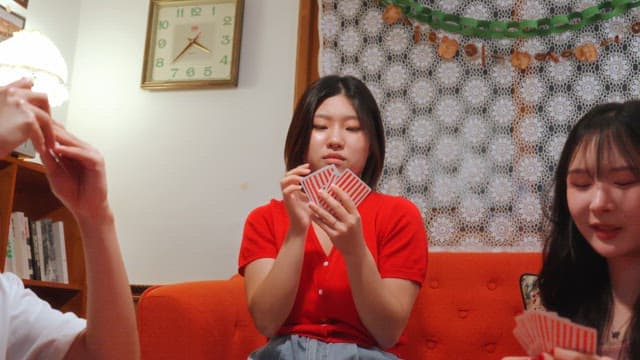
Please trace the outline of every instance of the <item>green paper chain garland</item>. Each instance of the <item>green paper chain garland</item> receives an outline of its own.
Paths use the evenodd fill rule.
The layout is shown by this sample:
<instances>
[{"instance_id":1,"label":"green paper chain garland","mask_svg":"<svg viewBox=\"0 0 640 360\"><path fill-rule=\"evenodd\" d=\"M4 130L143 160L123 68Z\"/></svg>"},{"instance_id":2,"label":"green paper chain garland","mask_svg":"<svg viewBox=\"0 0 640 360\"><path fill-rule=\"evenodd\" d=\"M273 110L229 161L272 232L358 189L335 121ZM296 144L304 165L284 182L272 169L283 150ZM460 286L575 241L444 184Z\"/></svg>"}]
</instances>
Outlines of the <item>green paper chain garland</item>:
<instances>
[{"instance_id":1,"label":"green paper chain garland","mask_svg":"<svg viewBox=\"0 0 640 360\"><path fill-rule=\"evenodd\" d=\"M620 0L606 1L598 5L587 8L580 12L576 11L566 15L561 15L535 20L509 21L500 21L480 20L442 12L419 4L413 0L379 0L380 4L385 6L396 5L402 12L407 17L428 25L432 28L473 37L497 39L514 38L526 38L538 36L543 36L581 29L586 26L621 15L636 7L640 6L640 1Z\"/></svg>"}]
</instances>

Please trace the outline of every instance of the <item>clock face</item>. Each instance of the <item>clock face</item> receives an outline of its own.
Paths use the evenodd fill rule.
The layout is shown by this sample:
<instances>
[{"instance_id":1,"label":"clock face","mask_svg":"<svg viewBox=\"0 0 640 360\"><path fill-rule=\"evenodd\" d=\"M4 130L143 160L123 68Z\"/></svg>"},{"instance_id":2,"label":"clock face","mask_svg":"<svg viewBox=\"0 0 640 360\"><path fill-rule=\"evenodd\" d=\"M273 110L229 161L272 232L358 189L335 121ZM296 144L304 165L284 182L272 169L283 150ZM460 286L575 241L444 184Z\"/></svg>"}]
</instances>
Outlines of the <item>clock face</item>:
<instances>
[{"instance_id":1,"label":"clock face","mask_svg":"<svg viewBox=\"0 0 640 360\"><path fill-rule=\"evenodd\" d=\"M215 0L173 1L151 0L157 3L150 11L150 31L147 41L147 52L143 77L143 87L165 87L158 84L192 85L197 84L236 84L239 43L235 38L238 33L238 0Z\"/></svg>"}]
</instances>

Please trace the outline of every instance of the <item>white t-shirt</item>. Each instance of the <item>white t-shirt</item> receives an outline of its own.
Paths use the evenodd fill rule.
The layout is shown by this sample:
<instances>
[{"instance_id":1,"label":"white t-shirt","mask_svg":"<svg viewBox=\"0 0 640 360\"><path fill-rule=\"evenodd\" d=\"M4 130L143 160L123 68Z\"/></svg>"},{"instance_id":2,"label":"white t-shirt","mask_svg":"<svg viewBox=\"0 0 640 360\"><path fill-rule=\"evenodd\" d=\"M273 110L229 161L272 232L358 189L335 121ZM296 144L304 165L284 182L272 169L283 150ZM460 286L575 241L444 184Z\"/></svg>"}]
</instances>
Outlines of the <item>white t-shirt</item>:
<instances>
[{"instance_id":1,"label":"white t-shirt","mask_svg":"<svg viewBox=\"0 0 640 360\"><path fill-rule=\"evenodd\" d=\"M11 273L1 273L0 278L0 359L12 360L17 359L62 359L68 350L75 337L86 327L86 320L78 318L74 313L63 313L54 309L30 290L24 288L22 281L15 275Z\"/></svg>"}]
</instances>

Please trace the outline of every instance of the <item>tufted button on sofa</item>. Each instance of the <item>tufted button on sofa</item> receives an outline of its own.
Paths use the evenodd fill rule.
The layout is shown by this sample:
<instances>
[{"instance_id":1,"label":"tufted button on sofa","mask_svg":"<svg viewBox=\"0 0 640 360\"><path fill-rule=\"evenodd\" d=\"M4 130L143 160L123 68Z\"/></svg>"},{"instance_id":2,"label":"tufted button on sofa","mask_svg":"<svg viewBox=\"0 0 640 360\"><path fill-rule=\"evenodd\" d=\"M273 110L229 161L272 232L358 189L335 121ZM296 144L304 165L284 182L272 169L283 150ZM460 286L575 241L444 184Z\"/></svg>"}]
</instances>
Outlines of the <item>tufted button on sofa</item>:
<instances>
[{"instance_id":1,"label":"tufted button on sofa","mask_svg":"<svg viewBox=\"0 0 640 360\"><path fill-rule=\"evenodd\" d=\"M541 265L541 255L537 253L458 253L430 252L427 278L415 304L405 331L407 342L397 346L396 350L404 360L420 359L434 360L443 359L498 359L507 355L525 355L511 332L515 326L514 316L524 310L519 289L519 278L522 273L537 273ZM267 341L255 329L247 310L242 278L237 275L230 279L192 282L151 287L143 293L138 303L138 321L143 359L190 359L246 359L247 354Z\"/></svg>"}]
</instances>

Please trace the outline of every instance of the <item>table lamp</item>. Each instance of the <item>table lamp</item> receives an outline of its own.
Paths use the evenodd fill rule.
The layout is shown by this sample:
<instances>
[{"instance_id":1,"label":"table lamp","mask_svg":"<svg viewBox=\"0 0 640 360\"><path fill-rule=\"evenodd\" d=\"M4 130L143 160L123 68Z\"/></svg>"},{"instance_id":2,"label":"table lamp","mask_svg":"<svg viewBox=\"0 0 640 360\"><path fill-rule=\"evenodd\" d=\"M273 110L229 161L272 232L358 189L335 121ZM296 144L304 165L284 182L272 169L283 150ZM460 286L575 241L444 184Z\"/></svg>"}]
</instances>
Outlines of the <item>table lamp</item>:
<instances>
[{"instance_id":1,"label":"table lamp","mask_svg":"<svg viewBox=\"0 0 640 360\"><path fill-rule=\"evenodd\" d=\"M13 33L12 37L0 42L0 86L6 85L23 77L31 78L33 82L33 90L47 94L50 106L55 107L64 103L70 96L65 86L68 75L67 66L59 50L49 38L37 31L22 30ZM13 151L24 156L35 157L35 150L32 143L28 142Z\"/></svg>"}]
</instances>

